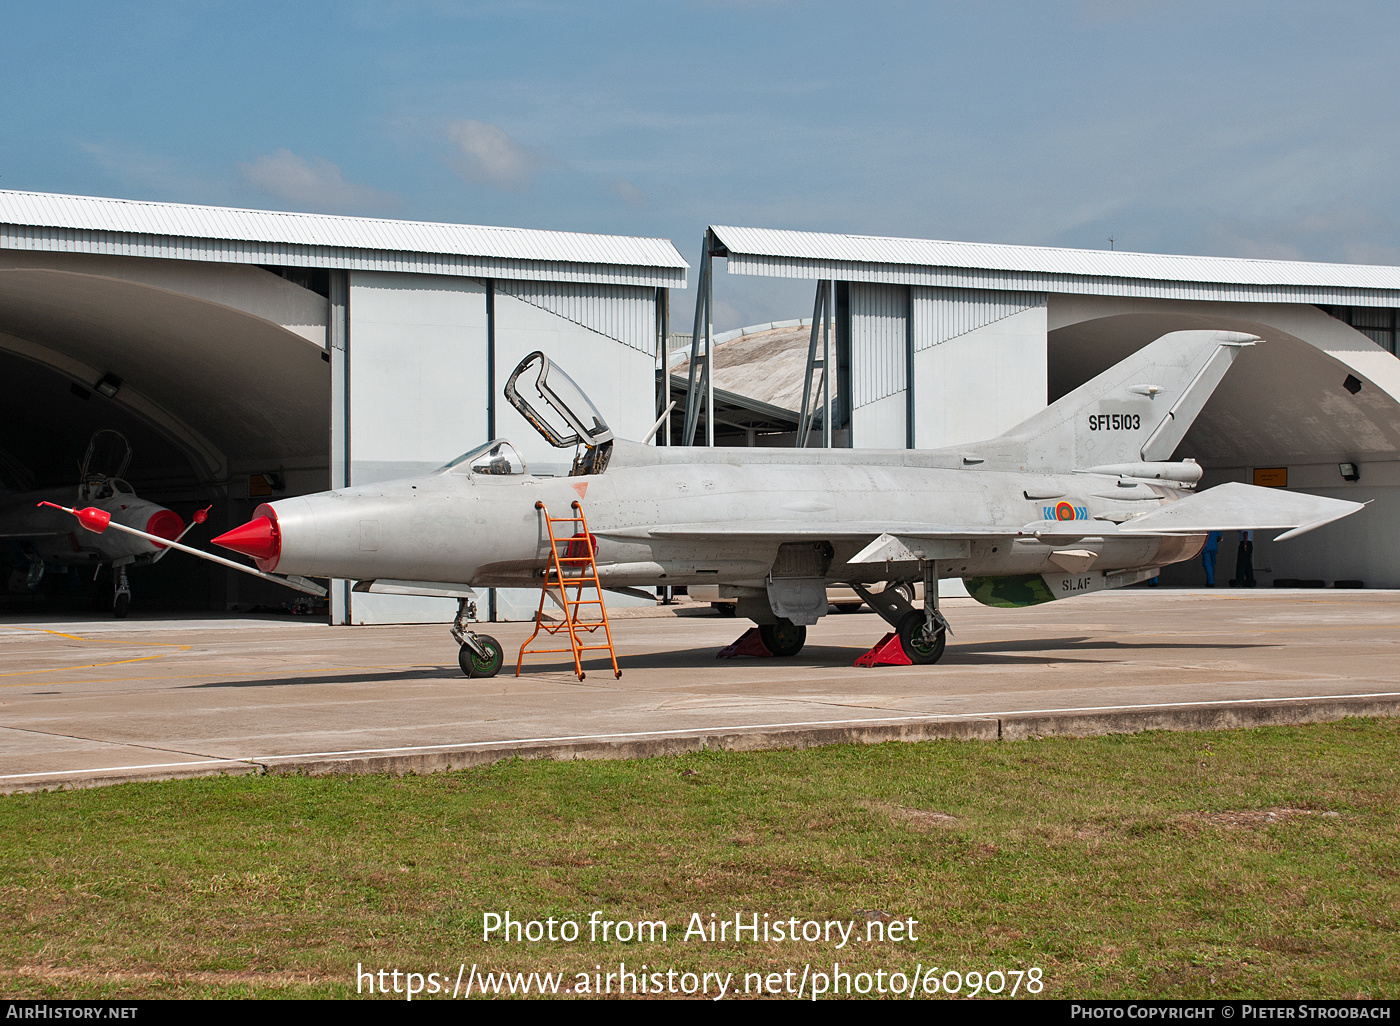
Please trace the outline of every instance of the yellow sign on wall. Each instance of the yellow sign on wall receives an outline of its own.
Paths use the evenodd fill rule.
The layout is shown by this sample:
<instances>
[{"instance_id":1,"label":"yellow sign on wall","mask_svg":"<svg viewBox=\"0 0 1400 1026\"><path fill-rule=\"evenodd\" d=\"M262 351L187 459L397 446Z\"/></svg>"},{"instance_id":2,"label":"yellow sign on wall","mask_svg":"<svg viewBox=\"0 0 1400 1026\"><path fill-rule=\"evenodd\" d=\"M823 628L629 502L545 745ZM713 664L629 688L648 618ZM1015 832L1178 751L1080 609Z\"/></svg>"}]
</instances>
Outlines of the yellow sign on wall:
<instances>
[{"instance_id":1,"label":"yellow sign on wall","mask_svg":"<svg viewBox=\"0 0 1400 1026\"><path fill-rule=\"evenodd\" d=\"M1253 485L1264 487L1287 487L1287 468L1254 468L1253 473Z\"/></svg>"}]
</instances>

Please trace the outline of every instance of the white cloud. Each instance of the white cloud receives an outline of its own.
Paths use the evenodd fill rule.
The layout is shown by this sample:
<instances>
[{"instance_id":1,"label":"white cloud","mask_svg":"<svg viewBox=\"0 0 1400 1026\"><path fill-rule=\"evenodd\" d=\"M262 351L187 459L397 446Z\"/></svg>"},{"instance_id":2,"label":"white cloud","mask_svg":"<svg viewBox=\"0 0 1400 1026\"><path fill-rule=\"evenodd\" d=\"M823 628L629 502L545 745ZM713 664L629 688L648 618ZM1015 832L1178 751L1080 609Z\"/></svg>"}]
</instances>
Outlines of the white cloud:
<instances>
[{"instance_id":1,"label":"white cloud","mask_svg":"<svg viewBox=\"0 0 1400 1026\"><path fill-rule=\"evenodd\" d=\"M463 158L456 163L460 174L469 180L508 189L522 189L531 184L540 165L540 158L532 151L514 140L499 126L472 120L450 122L446 130L449 138L460 148Z\"/></svg>"},{"instance_id":2,"label":"white cloud","mask_svg":"<svg viewBox=\"0 0 1400 1026\"><path fill-rule=\"evenodd\" d=\"M1386 216L1362 204L1344 200L1325 208L1298 210L1292 218L1268 220L1219 219L1205 226L1204 235L1210 251L1245 257L1394 264L1400 252L1390 241L1394 234L1394 226Z\"/></svg>"},{"instance_id":3,"label":"white cloud","mask_svg":"<svg viewBox=\"0 0 1400 1026\"><path fill-rule=\"evenodd\" d=\"M397 199L392 195L365 185L346 182L338 165L322 158L306 159L284 148L273 154L261 156L251 163L240 163L239 170L244 180L267 194L310 209L344 211L378 210L395 205Z\"/></svg>"},{"instance_id":4,"label":"white cloud","mask_svg":"<svg viewBox=\"0 0 1400 1026\"><path fill-rule=\"evenodd\" d=\"M99 166L122 183L123 187L152 190L162 199L200 203L233 201L226 182L207 177L194 169L181 159L151 154L119 145L79 142L79 147Z\"/></svg>"},{"instance_id":5,"label":"white cloud","mask_svg":"<svg viewBox=\"0 0 1400 1026\"><path fill-rule=\"evenodd\" d=\"M615 196L631 206L640 207L647 206L651 198L645 191L623 178L619 177L609 181L608 186L610 192Z\"/></svg>"}]
</instances>

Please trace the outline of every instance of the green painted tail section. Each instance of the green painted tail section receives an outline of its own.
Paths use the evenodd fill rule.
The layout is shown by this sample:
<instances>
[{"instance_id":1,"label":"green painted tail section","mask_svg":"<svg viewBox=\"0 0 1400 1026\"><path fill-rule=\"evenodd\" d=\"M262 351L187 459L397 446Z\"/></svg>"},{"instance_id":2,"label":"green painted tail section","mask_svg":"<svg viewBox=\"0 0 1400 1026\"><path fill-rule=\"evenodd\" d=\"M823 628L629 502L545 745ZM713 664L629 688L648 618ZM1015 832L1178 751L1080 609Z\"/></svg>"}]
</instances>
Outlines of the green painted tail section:
<instances>
[{"instance_id":1,"label":"green painted tail section","mask_svg":"<svg viewBox=\"0 0 1400 1026\"><path fill-rule=\"evenodd\" d=\"M1056 597L1039 574L1001 577L970 577L962 579L971 597L985 605L1004 608L1017 608L1053 601Z\"/></svg>"}]
</instances>

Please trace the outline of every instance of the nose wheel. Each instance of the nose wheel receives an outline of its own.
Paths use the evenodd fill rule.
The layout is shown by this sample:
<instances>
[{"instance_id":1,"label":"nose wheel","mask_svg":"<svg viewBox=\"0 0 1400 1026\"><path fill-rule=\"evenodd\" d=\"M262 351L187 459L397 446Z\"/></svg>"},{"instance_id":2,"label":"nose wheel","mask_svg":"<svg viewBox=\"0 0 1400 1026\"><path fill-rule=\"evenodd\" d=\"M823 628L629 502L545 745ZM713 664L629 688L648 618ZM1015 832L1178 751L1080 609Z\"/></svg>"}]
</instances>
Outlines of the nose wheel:
<instances>
[{"instance_id":1,"label":"nose wheel","mask_svg":"<svg viewBox=\"0 0 1400 1026\"><path fill-rule=\"evenodd\" d=\"M471 600L463 597L459 602L457 615L451 628L451 634L459 643L459 667L468 678L487 678L495 676L503 665L504 651L498 640L488 635L478 633L470 629L470 622L476 618L476 604Z\"/></svg>"},{"instance_id":2,"label":"nose wheel","mask_svg":"<svg viewBox=\"0 0 1400 1026\"><path fill-rule=\"evenodd\" d=\"M464 642L459 649L459 665L465 675L471 678L487 678L495 676L503 664L504 653L501 644L493 637L482 634L473 634L479 650L475 650Z\"/></svg>"}]
</instances>

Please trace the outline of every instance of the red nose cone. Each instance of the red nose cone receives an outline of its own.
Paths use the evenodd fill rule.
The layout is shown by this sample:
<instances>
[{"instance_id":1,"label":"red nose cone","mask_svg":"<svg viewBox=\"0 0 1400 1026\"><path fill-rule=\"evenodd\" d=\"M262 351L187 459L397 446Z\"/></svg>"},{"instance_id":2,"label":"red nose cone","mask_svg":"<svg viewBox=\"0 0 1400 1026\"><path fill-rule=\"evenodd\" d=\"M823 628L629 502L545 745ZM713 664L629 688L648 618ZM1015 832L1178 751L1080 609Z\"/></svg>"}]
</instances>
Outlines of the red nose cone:
<instances>
[{"instance_id":1,"label":"red nose cone","mask_svg":"<svg viewBox=\"0 0 1400 1026\"><path fill-rule=\"evenodd\" d=\"M274 516L263 515L212 540L214 544L251 556L257 561L259 568L266 572L272 569L280 556L281 538Z\"/></svg>"},{"instance_id":2,"label":"red nose cone","mask_svg":"<svg viewBox=\"0 0 1400 1026\"><path fill-rule=\"evenodd\" d=\"M178 539L184 528L184 524L179 514L167 509L162 509L151 516L146 525L145 529L146 533L158 536L172 541ZM153 542L160 548L166 548Z\"/></svg>"}]
</instances>

